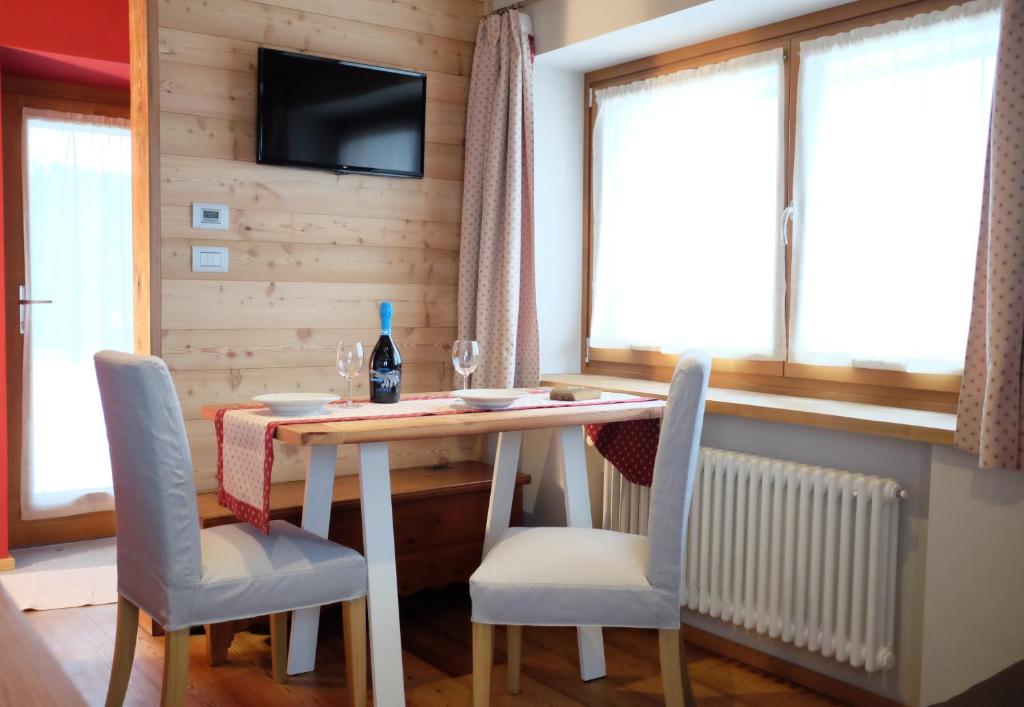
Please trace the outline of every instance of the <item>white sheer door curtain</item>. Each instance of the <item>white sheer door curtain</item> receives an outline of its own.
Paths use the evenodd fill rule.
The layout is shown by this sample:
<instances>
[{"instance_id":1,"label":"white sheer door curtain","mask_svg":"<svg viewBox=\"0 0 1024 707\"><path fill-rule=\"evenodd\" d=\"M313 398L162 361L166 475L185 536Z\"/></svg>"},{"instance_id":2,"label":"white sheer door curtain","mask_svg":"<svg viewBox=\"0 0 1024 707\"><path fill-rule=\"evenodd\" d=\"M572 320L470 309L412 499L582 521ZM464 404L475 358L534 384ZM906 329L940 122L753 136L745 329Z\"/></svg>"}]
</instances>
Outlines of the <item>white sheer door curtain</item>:
<instances>
[{"instance_id":1,"label":"white sheer door curtain","mask_svg":"<svg viewBox=\"0 0 1024 707\"><path fill-rule=\"evenodd\" d=\"M122 119L25 109L24 146L26 291L31 298L53 302L24 307L24 373L21 516L26 520L57 517L113 508L110 462L92 357L100 349L133 350L133 269L131 219L131 147L128 121ZM52 438L53 423L66 420L59 441Z\"/></svg>"}]
</instances>

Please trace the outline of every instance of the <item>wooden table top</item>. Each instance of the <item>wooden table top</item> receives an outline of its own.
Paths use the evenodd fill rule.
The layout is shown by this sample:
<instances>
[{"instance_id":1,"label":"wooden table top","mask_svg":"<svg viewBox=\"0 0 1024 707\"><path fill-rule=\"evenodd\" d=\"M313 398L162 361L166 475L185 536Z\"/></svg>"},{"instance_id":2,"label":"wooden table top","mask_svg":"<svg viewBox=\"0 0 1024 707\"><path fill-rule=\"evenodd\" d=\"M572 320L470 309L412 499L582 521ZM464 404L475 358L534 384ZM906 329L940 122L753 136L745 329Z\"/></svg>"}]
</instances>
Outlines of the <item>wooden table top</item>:
<instances>
[{"instance_id":1,"label":"wooden table top","mask_svg":"<svg viewBox=\"0 0 1024 707\"><path fill-rule=\"evenodd\" d=\"M661 418L665 405L663 400L630 402L500 411L487 411L441 415L383 419L287 424L276 428L275 440L295 446L332 445L410 440L551 428ZM219 410L235 408L240 405L203 405L202 414L205 419L213 420Z\"/></svg>"}]
</instances>

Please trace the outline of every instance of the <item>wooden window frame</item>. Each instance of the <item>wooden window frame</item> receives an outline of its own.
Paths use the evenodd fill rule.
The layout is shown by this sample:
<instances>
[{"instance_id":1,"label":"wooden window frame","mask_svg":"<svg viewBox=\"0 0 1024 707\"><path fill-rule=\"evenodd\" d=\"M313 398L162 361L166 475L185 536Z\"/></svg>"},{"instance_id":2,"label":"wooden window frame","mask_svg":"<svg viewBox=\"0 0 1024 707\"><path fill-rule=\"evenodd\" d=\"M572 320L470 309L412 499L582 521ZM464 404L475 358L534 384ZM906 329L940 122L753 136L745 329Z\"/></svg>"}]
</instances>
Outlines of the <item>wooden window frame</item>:
<instances>
[{"instance_id":1,"label":"wooden window frame","mask_svg":"<svg viewBox=\"0 0 1024 707\"><path fill-rule=\"evenodd\" d=\"M966 0L859 0L851 3L586 73L584 83L584 132L583 267L581 369L584 373L668 381L678 357L659 352L588 347L591 317L593 239L591 154L593 131L597 110L591 99L593 90L659 76L776 48L784 49L785 204L792 201L796 125L793 113L796 105L800 42L963 4ZM711 386L797 396L840 400L955 413L960 389L960 374L925 374L842 366L811 365L780 361L714 358L711 379ZM789 351L792 241L785 246L785 324Z\"/></svg>"}]
</instances>

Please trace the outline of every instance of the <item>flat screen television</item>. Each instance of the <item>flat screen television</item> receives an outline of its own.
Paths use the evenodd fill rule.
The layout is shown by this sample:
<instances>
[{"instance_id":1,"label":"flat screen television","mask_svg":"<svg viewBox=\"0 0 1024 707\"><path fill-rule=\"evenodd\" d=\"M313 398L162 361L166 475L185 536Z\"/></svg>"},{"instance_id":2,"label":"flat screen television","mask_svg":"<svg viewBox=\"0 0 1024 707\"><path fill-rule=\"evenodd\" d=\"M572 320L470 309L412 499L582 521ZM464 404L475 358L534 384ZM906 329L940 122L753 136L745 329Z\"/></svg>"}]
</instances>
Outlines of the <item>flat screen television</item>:
<instances>
[{"instance_id":1,"label":"flat screen television","mask_svg":"<svg viewBox=\"0 0 1024 707\"><path fill-rule=\"evenodd\" d=\"M420 73L260 48L258 76L257 159L259 163L324 169L342 173L357 173L409 177L423 177L426 88L426 76Z\"/></svg>"}]
</instances>

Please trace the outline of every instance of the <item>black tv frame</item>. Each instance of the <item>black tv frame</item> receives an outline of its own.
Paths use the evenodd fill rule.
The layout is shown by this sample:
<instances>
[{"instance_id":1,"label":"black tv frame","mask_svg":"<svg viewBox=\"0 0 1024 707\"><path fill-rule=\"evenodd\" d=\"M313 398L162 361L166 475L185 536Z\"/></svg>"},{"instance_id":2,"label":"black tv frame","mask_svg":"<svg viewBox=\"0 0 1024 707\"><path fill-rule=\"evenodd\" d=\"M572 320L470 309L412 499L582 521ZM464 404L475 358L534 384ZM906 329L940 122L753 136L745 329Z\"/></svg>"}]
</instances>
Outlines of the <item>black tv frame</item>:
<instances>
[{"instance_id":1,"label":"black tv frame","mask_svg":"<svg viewBox=\"0 0 1024 707\"><path fill-rule=\"evenodd\" d=\"M351 174L413 178L424 178L424 168L426 133L426 85L427 77L425 73L342 60L274 49L260 46L258 50L257 131L257 163L278 166L298 167L328 171L338 174ZM331 165L324 163L313 163L296 160L272 160L265 157L263 144L264 84L264 53L271 53L314 62L323 62L420 78L422 82L421 148L419 170L415 172L381 169L369 167L355 167L348 165Z\"/></svg>"}]
</instances>

